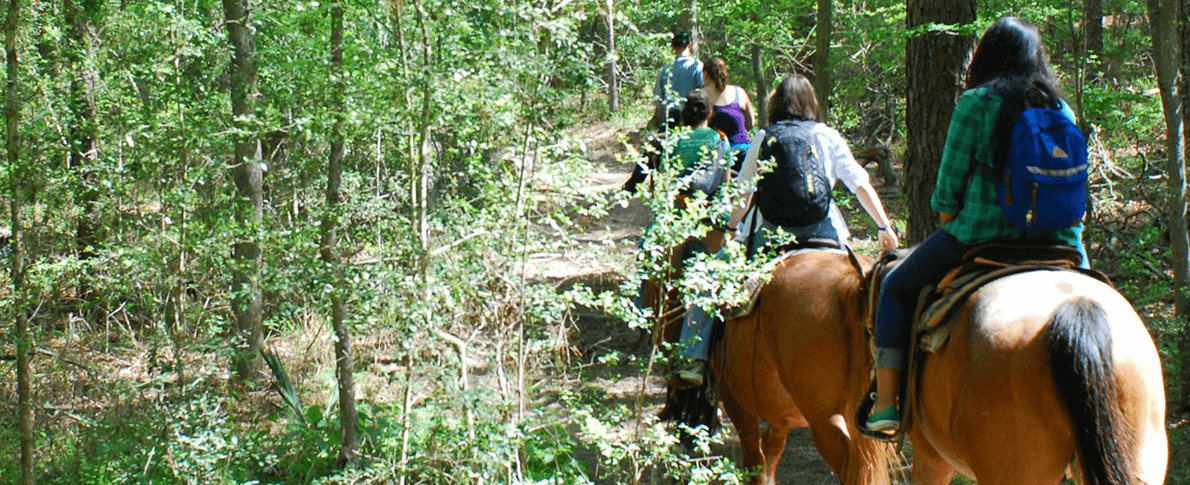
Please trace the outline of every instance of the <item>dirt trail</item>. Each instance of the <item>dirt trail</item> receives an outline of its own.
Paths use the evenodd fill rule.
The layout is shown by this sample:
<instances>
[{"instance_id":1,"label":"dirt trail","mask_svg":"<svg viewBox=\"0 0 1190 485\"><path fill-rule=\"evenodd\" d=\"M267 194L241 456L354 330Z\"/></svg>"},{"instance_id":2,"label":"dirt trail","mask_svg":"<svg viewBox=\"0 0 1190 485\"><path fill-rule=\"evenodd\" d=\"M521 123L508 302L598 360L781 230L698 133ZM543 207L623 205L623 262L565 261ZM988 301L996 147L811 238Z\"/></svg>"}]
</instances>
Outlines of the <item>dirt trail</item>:
<instances>
[{"instance_id":1,"label":"dirt trail","mask_svg":"<svg viewBox=\"0 0 1190 485\"><path fill-rule=\"evenodd\" d=\"M643 229L651 219L648 209L636 198L625 207L614 205L606 217L584 221L585 232L577 237L584 246L535 261L544 277L583 282L597 291L616 287L631 267L637 243ZM580 310L573 342L581 354L582 362L591 366L589 385L604 388L612 400L633 399L640 386L640 372L628 365L612 368L598 364L598 357L613 351L648 359L648 342L642 342L641 336L622 323L600 312ZM586 144L591 171L587 178L589 191L603 193L609 193L619 189L632 170L631 164L618 161L615 156L625 150L620 140L626 133L612 124L602 123L585 127L578 132ZM831 470L818 455L808 429L797 429L792 432L777 474L777 485L813 485L838 483ZM742 456L737 436L725 418L726 447L720 451L738 462ZM663 382L659 377L650 376L647 388L648 399L656 413L663 399Z\"/></svg>"}]
</instances>

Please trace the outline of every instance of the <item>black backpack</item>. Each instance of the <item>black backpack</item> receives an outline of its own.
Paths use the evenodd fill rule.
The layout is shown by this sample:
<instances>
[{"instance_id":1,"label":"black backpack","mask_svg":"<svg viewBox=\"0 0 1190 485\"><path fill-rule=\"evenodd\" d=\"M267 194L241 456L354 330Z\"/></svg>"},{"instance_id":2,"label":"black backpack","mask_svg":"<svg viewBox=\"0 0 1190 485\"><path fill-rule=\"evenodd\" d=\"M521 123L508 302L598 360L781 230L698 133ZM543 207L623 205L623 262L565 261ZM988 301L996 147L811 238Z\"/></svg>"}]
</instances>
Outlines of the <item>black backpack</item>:
<instances>
[{"instance_id":1,"label":"black backpack","mask_svg":"<svg viewBox=\"0 0 1190 485\"><path fill-rule=\"evenodd\" d=\"M776 164L772 172L764 174L757 182L754 202L765 220L784 227L800 227L818 223L827 217L832 199L830 180L827 175L823 158L813 134L817 122L796 120L779 122L768 128L759 155L760 160L774 159Z\"/></svg>"}]
</instances>

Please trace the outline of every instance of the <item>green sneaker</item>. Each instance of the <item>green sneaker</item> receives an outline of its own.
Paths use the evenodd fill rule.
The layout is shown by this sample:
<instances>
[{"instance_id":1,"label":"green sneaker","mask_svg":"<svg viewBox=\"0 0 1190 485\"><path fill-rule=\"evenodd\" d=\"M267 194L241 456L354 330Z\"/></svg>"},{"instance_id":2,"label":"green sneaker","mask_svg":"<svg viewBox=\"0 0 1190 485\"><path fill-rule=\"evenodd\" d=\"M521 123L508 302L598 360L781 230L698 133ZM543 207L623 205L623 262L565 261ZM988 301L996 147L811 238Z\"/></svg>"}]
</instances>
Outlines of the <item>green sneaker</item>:
<instances>
[{"instance_id":1,"label":"green sneaker","mask_svg":"<svg viewBox=\"0 0 1190 485\"><path fill-rule=\"evenodd\" d=\"M895 433L898 429L900 424L899 413L895 405L891 405L871 415L866 422L865 425L870 431L879 432Z\"/></svg>"}]
</instances>

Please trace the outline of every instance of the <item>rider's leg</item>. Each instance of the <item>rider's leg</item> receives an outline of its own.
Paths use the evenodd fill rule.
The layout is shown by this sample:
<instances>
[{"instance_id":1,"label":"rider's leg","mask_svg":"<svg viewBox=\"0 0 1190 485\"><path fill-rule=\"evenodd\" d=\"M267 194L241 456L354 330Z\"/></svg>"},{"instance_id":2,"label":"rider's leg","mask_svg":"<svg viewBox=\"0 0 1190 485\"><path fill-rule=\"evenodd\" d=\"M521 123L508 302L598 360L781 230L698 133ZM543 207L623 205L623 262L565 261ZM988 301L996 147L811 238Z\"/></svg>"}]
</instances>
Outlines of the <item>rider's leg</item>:
<instances>
[{"instance_id":1,"label":"rider's leg","mask_svg":"<svg viewBox=\"0 0 1190 485\"><path fill-rule=\"evenodd\" d=\"M700 305L690 305L685 314L680 334L679 343L682 349L681 354L687 362L679 364L677 377L687 381L691 384L701 384L702 378L705 371L705 362L709 359L711 342L716 325L721 325L721 321L715 318ZM719 260L727 260L732 256L726 250L719 250L714 257Z\"/></svg>"},{"instance_id":2,"label":"rider's leg","mask_svg":"<svg viewBox=\"0 0 1190 485\"><path fill-rule=\"evenodd\" d=\"M713 330L712 317L701 306L693 305L686 312L681 332L680 341L684 347L682 355L692 359L705 360L709 358L710 339Z\"/></svg>"},{"instance_id":3,"label":"rider's leg","mask_svg":"<svg viewBox=\"0 0 1190 485\"><path fill-rule=\"evenodd\" d=\"M912 315L918 296L923 288L938 281L962 260L962 256L970 248L948 233L940 229L932 233L894 268L881 283L879 303L877 307L875 329L878 389L875 409L878 413L895 404L900 386L900 374L904 369Z\"/></svg>"}]
</instances>

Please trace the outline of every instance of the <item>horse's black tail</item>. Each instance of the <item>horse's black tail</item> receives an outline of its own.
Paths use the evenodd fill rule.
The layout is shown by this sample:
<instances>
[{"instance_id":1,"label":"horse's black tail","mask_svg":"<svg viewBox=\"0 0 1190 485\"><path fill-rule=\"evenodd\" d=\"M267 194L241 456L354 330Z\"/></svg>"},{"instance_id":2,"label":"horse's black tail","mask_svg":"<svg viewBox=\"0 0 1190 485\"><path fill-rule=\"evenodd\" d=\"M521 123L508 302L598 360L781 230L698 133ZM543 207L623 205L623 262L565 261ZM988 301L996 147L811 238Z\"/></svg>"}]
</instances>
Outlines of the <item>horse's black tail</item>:
<instances>
[{"instance_id":1,"label":"horse's black tail","mask_svg":"<svg viewBox=\"0 0 1190 485\"><path fill-rule=\"evenodd\" d=\"M679 389L667 383L666 401L658 416L661 422L671 422L693 428L704 425L710 434L717 432L721 425L718 415L719 405L718 383L719 375L707 363L702 384L694 387ZM724 323L721 319L715 317L709 324L713 326L709 345L711 349L716 349L722 341L725 328ZM682 444L690 448L694 442L694 437L684 430L680 428L679 435Z\"/></svg>"},{"instance_id":2,"label":"horse's black tail","mask_svg":"<svg viewBox=\"0 0 1190 485\"><path fill-rule=\"evenodd\" d=\"M712 394L713 384L706 382L699 386L683 389L678 389L671 386L667 388L666 402L658 417L663 421L681 424L693 428L700 426L706 426L710 434L718 430L720 423L718 416L718 397ZM685 431L681 431L680 436L684 444L689 445L692 438Z\"/></svg>"},{"instance_id":3,"label":"horse's black tail","mask_svg":"<svg viewBox=\"0 0 1190 485\"><path fill-rule=\"evenodd\" d=\"M1058 307L1046 330L1046 341L1050 354L1050 363L1057 392L1073 425L1077 449L1077 455L1085 485L1124 485L1132 482L1135 468L1131 454L1127 452L1131 444L1124 437L1124 418L1121 413L1112 361L1112 335L1106 311L1096 302L1083 297L1065 302Z\"/></svg>"}]
</instances>

